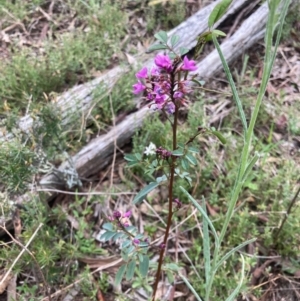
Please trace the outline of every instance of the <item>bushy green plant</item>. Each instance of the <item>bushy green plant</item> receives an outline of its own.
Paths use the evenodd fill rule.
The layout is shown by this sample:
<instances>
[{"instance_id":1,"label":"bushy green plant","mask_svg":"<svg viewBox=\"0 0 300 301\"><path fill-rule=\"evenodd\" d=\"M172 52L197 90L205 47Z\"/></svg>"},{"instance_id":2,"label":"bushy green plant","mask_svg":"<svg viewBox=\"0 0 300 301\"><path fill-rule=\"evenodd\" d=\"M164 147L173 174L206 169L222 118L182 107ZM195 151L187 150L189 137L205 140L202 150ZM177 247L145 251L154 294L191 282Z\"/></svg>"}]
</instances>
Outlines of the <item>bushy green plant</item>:
<instances>
[{"instance_id":1,"label":"bushy green plant","mask_svg":"<svg viewBox=\"0 0 300 301\"><path fill-rule=\"evenodd\" d=\"M140 151L125 156L129 166L135 166L142 165L145 173L154 177L150 184L143 188L133 200L134 205L141 202L147 194L159 186L166 183L168 191L167 201L168 209L165 219L165 232L163 241L160 245L158 265L154 267L156 273L151 300L155 300L160 276L164 265L171 267L172 273L177 273L189 288L197 300L224 300L228 301L233 300L244 287L247 262L241 252L239 257L232 258L239 250L256 240L248 235L250 230L255 235L257 230L249 220L251 216L247 209L235 214L236 206L243 189L258 190L257 175L252 171L261 156L258 152L252 155L252 144L255 138L254 130L260 111L261 105L274 61L286 13L289 5L288 1L283 4L283 13L278 17L278 9L280 1L268 2L270 9L265 38L266 48L262 81L254 107L250 117L246 119L245 111L217 39L218 35L224 36L223 32L213 29L214 25L221 17L232 2L225 0L218 3L208 18L209 31L200 36L196 48L196 53L200 52L205 42L212 40L219 54L229 82L242 126L242 135L240 150L235 152L240 158L238 168L233 170L235 180L230 183L230 189L223 194L226 201L224 213L215 221L208 216L205 196L199 200L192 196L188 191L177 179L183 179L192 186L191 167L198 165L195 156L199 151L199 146L196 142L198 137L213 135L223 143L227 142L221 133L212 128L208 128L200 124L187 134L178 122L179 110L183 105L186 96L189 91L188 82L193 81L201 86L203 85L193 77L189 77L189 72L197 69L194 61L185 56L186 50L181 48L178 55L174 49L179 38L175 36L169 37L166 32L161 31L155 35L159 43L149 49L170 51L170 56L158 54L155 58L155 67L150 70L145 67L136 74L138 82L133 86L134 94L143 92L145 98L155 110L162 111L170 133L158 122L153 123L146 134L162 146L157 147L152 140L149 146L144 149L135 142L135 146ZM203 277L201 277L200 287L201 297L189 279L180 273L180 266L173 264L166 264L167 258L165 250L172 221L182 206L176 187L180 187L182 194L180 199L186 198L194 206L202 217L203 244ZM125 219L130 217L130 212L123 213L119 211L115 211L109 222L103 226L106 231L101 237L103 241L121 239L122 257L125 263L121 267L116 276L116 282L120 283L124 275L128 281L133 279L137 264L142 275L146 276L149 268L149 259L144 250L150 247L148 239L134 227L129 225ZM240 232L230 236L228 232L230 223L237 219L241 227ZM224 269L224 265L232 264L230 269ZM276 22L280 24L275 35ZM147 264L143 261L147 256ZM238 273L234 272L238 265Z\"/></svg>"}]
</instances>

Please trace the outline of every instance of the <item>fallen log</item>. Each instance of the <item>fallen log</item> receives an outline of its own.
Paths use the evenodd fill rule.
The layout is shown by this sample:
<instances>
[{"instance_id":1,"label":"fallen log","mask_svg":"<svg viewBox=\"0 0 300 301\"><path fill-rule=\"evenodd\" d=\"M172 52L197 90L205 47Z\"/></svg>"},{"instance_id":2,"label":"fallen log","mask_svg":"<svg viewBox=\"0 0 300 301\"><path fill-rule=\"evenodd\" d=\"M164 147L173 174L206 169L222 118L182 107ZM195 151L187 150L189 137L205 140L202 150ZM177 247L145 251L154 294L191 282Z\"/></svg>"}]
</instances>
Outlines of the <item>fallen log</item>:
<instances>
[{"instance_id":1,"label":"fallen log","mask_svg":"<svg viewBox=\"0 0 300 301\"><path fill-rule=\"evenodd\" d=\"M146 117L152 112L147 106L142 108L138 111L128 116L113 128L106 134L91 140L89 144L81 149L72 159L75 165L76 172L82 177L88 177L96 173L108 165L111 161L115 146L122 147L142 124ZM221 45L224 55L228 62L232 62L249 48L262 39L264 34L268 11L267 4L264 4L246 20L234 34ZM120 77L128 68L117 67L89 83L84 85L78 86L62 95L59 100L59 105L67 111L75 106L78 100L82 100L79 105L84 109L92 98L93 89L102 82L107 80L107 87L111 88L117 77ZM199 13L197 18L201 18L201 30L195 31L191 31L195 26L196 22L192 17L186 21L189 24L186 39L182 40L180 47L194 46L196 42L196 36L206 30L207 18L213 7L212 5L203 9L204 13ZM207 78L211 77L223 69L216 50L215 50L198 64L198 74L199 78ZM43 177L40 181L40 189L45 191L53 189L60 189L62 183L57 183L57 179L55 175L51 174ZM235 10L230 10L231 14L235 12L245 4L245 0L233 2ZM17 204L30 199L30 191L26 194L21 196L16 199ZM178 26L178 31L175 29L169 33L174 34L183 35L184 24ZM61 172L71 167L69 162L64 162L59 168ZM7 228L11 228L11 220L0 220L1 225L5 224ZM147 61L146 65L152 65L152 59ZM69 123L66 117L65 124ZM35 192L34 188L31 192ZM30 121L28 124L30 128Z\"/></svg>"},{"instance_id":2,"label":"fallen log","mask_svg":"<svg viewBox=\"0 0 300 301\"><path fill-rule=\"evenodd\" d=\"M57 98L55 102L58 108L62 113L62 126L67 129L74 120L73 115L77 116L79 111L85 116L94 104L93 98L93 93L98 86L102 85L109 91L119 79L130 70L130 66L118 66L89 82L74 87ZM181 37L181 39L175 49L177 50L181 47L192 48L196 43L197 36L204 32L208 29L207 22L209 14L212 10L221 0L218 0L205 7L194 15L169 32L169 36L175 34ZM246 5L252 2L250 0L234 0L232 4L224 16L219 20L218 24L233 15ZM21 131L28 133L32 127L34 119L30 115L26 115L20 119L20 120L17 124ZM135 58L140 63L146 66L152 65L153 57L144 54ZM7 133L0 128L0 142L10 140L14 138L13 133Z\"/></svg>"},{"instance_id":3,"label":"fallen log","mask_svg":"<svg viewBox=\"0 0 300 301\"><path fill-rule=\"evenodd\" d=\"M117 125L108 133L94 139L76 155L72 158L75 163L76 169L80 176L84 177L88 177L96 173L109 164L114 150L114 140L118 147L122 147L132 136L135 132L142 124L147 115L152 113L147 106L142 108L138 111L126 117L124 121ZM233 36L224 42L221 46L224 55L228 62L232 62L244 52L256 43L263 38L268 12L267 4L263 5L245 21ZM215 50L198 64L198 74L199 78L208 78L221 71L222 65L216 50ZM54 180L53 175L49 175L41 180L40 185L48 188ZM60 171L69 168L69 162L64 162L60 167Z\"/></svg>"}]
</instances>

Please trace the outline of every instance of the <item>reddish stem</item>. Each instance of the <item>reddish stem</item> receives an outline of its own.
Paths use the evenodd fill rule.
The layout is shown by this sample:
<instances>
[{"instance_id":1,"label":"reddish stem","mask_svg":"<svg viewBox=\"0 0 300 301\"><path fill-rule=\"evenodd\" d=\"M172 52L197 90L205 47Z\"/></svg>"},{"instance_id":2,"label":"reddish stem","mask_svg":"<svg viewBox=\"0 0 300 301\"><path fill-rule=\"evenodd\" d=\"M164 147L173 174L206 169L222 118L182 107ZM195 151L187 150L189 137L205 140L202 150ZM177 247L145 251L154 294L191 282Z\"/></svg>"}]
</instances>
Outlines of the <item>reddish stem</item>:
<instances>
[{"instance_id":1,"label":"reddish stem","mask_svg":"<svg viewBox=\"0 0 300 301\"><path fill-rule=\"evenodd\" d=\"M152 301L155 301L155 298L157 290L160 277L163 260L164 259L165 249L167 245L168 238L172 222L173 210L173 190L175 171L175 162L176 158L172 155L172 162L170 168L169 192L169 208L167 224L163 242L163 247L161 248L156 275L152 297ZM174 118L174 122L172 127L173 131L173 149L174 151L177 147L177 131L178 111L179 111L177 106L175 107Z\"/></svg>"}]
</instances>

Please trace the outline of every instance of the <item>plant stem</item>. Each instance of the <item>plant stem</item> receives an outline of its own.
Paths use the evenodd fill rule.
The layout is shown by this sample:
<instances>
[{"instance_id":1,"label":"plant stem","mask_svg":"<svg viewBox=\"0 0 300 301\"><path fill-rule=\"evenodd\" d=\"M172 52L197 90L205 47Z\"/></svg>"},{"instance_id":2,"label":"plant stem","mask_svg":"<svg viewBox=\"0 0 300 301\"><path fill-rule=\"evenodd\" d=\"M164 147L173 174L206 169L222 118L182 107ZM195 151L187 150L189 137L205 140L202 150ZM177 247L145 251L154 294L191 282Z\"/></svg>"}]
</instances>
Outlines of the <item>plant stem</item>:
<instances>
[{"instance_id":1,"label":"plant stem","mask_svg":"<svg viewBox=\"0 0 300 301\"><path fill-rule=\"evenodd\" d=\"M172 158L172 162L170 168L169 192L169 198L168 200L169 204L169 208L167 224L165 233L162 247L160 253L154 286L152 297L152 301L155 301L155 298L157 290L160 277L163 260L170 230L172 222L173 210L173 191L175 172L175 163L176 159L173 155ZM172 125L173 135L173 149L174 151L177 147L177 132L178 114L179 108L176 106L174 114L174 121Z\"/></svg>"},{"instance_id":2,"label":"plant stem","mask_svg":"<svg viewBox=\"0 0 300 301\"><path fill-rule=\"evenodd\" d=\"M278 242L279 233L280 233L288 217L291 212L292 208L296 202L297 199L300 192L300 185L290 204L288 208L284 218L275 234L274 241L276 245Z\"/></svg>"}]
</instances>

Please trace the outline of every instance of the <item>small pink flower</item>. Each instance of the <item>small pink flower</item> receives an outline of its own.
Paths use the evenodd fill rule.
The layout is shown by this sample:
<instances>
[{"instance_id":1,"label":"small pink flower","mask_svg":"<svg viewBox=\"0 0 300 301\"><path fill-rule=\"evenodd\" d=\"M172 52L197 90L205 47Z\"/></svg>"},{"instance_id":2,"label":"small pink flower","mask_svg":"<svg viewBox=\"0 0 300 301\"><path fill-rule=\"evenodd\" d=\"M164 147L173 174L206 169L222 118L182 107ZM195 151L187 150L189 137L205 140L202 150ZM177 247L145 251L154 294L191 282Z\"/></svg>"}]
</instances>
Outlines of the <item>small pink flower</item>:
<instances>
[{"instance_id":1,"label":"small pink flower","mask_svg":"<svg viewBox=\"0 0 300 301\"><path fill-rule=\"evenodd\" d=\"M158 67L163 69L167 71L167 72L171 72L173 67L172 68L172 63L170 57L166 55L157 55L155 58L155 63Z\"/></svg>"},{"instance_id":2,"label":"small pink flower","mask_svg":"<svg viewBox=\"0 0 300 301\"><path fill-rule=\"evenodd\" d=\"M153 67L151 71L151 75L154 76L159 76L160 74L159 69L155 67Z\"/></svg>"},{"instance_id":3,"label":"small pink flower","mask_svg":"<svg viewBox=\"0 0 300 301\"><path fill-rule=\"evenodd\" d=\"M173 114L175 111L175 106L173 102L169 102L165 107L167 113L169 114Z\"/></svg>"},{"instance_id":4,"label":"small pink flower","mask_svg":"<svg viewBox=\"0 0 300 301\"><path fill-rule=\"evenodd\" d=\"M177 99L179 99L183 97L183 93L180 91L176 91L174 94L174 98Z\"/></svg>"},{"instance_id":5,"label":"small pink flower","mask_svg":"<svg viewBox=\"0 0 300 301\"><path fill-rule=\"evenodd\" d=\"M142 68L137 74L136 72L136 76L138 79L147 78L148 74L148 70L147 67Z\"/></svg>"},{"instance_id":6,"label":"small pink flower","mask_svg":"<svg viewBox=\"0 0 300 301\"><path fill-rule=\"evenodd\" d=\"M176 205L178 209L182 207L182 204L178 198L174 199L173 201Z\"/></svg>"},{"instance_id":7,"label":"small pink flower","mask_svg":"<svg viewBox=\"0 0 300 301\"><path fill-rule=\"evenodd\" d=\"M133 92L134 94L138 94L145 90L146 88L139 80L137 83L133 85Z\"/></svg>"},{"instance_id":8,"label":"small pink flower","mask_svg":"<svg viewBox=\"0 0 300 301\"><path fill-rule=\"evenodd\" d=\"M121 212L117 211L114 211L113 213L113 217L117 218L117 219L121 217L122 216Z\"/></svg>"},{"instance_id":9,"label":"small pink flower","mask_svg":"<svg viewBox=\"0 0 300 301\"><path fill-rule=\"evenodd\" d=\"M162 95L156 94L155 99L155 103L160 106L162 106L164 104L165 100L165 95Z\"/></svg>"},{"instance_id":10,"label":"small pink flower","mask_svg":"<svg viewBox=\"0 0 300 301\"><path fill-rule=\"evenodd\" d=\"M183 65L182 65L181 69L187 71L193 71L197 70L196 62L194 60L190 60L185 56L183 61Z\"/></svg>"},{"instance_id":11,"label":"small pink flower","mask_svg":"<svg viewBox=\"0 0 300 301\"><path fill-rule=\"evenodd\" d=\"M123 214L123 218L130 218L132 214L131 210L128 211Z\"/></svg>"},{"instance_id":12,"label":"small pink flower","mask_svg":"<svg viewBox=\"0 0 300 301\"><path fill-rule=\"evenodd\" d=\"M147 95L147 99L150 101L154 100L155 96L156 95L152 93L148 93Z\"/></svg>"},{"instance_id":13,"label":"small pink flower","mask_svg":"<svg viewBox=\"0 0 300 301\"><path fill-rule=\"evenodd\" d=\"M140 240L136 239L133 239L133 243L137 245L140 244Z\"/></svg>"}]
</instances>

